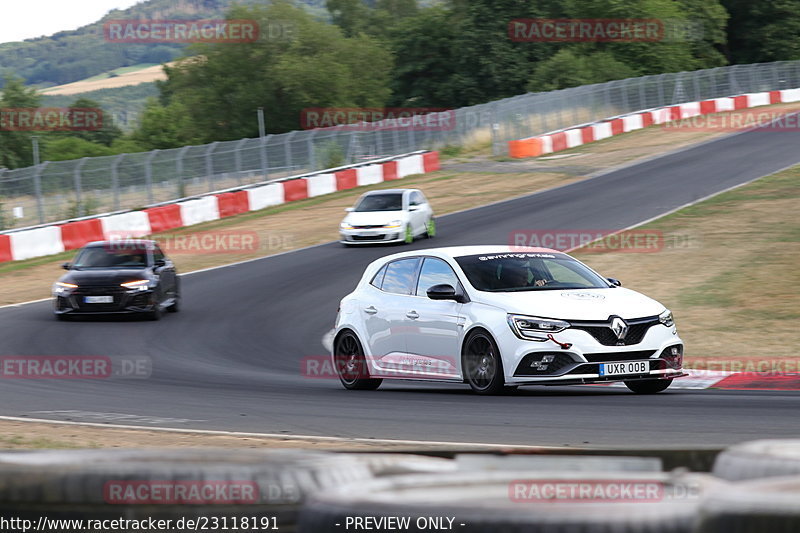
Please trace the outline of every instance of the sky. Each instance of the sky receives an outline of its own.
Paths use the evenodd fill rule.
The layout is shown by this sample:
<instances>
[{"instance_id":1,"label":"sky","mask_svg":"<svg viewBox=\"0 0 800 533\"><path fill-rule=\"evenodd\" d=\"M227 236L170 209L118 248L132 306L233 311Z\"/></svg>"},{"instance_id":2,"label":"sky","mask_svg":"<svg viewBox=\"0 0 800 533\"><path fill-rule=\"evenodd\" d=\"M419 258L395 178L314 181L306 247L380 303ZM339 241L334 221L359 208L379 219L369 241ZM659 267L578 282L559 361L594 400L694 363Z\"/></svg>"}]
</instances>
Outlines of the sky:
<instances>
[{"instance_id":1,"label":"sky","mask_svg":"<svg viewBox=\"0 0 800 533\"><path fill-rule=\"evenodd\" d=\"M96 21L112 9L124 9L144 0L0 0L0 43L15 41L47 35L66 30L71 30Z\"/></svg>"}]
</instances>

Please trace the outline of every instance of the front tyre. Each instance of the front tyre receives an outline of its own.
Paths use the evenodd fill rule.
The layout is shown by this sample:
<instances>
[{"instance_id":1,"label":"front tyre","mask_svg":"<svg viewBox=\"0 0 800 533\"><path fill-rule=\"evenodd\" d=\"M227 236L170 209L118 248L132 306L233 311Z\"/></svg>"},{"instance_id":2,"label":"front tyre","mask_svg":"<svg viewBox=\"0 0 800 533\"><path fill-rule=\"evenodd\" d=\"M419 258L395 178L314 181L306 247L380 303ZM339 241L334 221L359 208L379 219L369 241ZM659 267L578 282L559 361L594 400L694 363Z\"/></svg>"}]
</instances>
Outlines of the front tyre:
<instances>
[{"instance_id":1,"label":"front tyre","mask_svg":"<svg viewBox=\"0 0 800 533\"><path fill-rule=\"evenodd\" d=\"M624 381L625 385L633 392L637 394L655 394L665 390L672 384L672 379L649 379L647 380Z\"/></svg>"},{"instance_id":2,"label":"front tyre","mask_svg":"<svg viewBox=\"0 0 800 533\"><path fill-rule=\"evenodd\" d=\"M495 395L503 393L505 388L504 373L500 352L495 342L489 334L483 331L477 331L469 335L464 345L462 355L462 363L464 378L475 393L486 395Z\"/></svg>"},{"instance_id":3,"label":"front tyre","mask_svg":"<svg viewBox=\"0 0 800 533\"><path fill-rule=\"evenodd\" d=\"M344 387L350 390L376 390L380 385L383 379L370 379L368 371L366 361L361 345L356 336L351 331L346 331L337 338L334 349L334 364L338 375Z\"/></svg>"}]
</instances>

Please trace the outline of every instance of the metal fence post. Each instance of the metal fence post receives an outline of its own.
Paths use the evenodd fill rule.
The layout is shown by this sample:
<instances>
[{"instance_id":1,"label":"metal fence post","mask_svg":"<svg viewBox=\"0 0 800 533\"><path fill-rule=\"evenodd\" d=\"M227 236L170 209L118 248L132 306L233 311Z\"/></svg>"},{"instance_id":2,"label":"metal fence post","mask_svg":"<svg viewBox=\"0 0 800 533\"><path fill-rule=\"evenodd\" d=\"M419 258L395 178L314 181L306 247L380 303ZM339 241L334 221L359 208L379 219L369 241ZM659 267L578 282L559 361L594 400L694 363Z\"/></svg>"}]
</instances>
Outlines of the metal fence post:
<instances>
[{"instance_id":1,"label":"metal fence post","mask_svg":"<svg viewBox=\"0 0 800 533\"><path fill-rule=\"evenodd\" d=\"M212 191L214 188L214 175L213 162L211 157L214 150L219 143L220 142L214 142L209 145L204 154L205 158L207 179L208 181L208 192Z\"/></svg>"},{"instance_id":2,"label":"metal fence post","mask_svg":"<svg viewBox=\"0 0 800 533\"><path fill-rule=\"evenodd\" d=\"M316 129L312 129L309 133L307 141L308 158L308 162L309 170L313 171L317 170L315 151L314 138L317 131Z\"/></svg>"},{"instance_id":3,"label":"metal fence post","mask_svg":"<svg viewBox=\"0 0 800 533\"><path fill-rule=\"evenodd\" d=\"M160 150L152 150L147 156L145 160L145 181L146 189L147 203L150 204L154 203L153 197L152 184L152 160L158 152Z\"/></svg>"},{"instance_id":4,"label":"metal fence post","mask_svg":"<svg viewBox=\"0 0 800 533\"><path fill-rule=\"evenodd\" d=\"M183 179L184 164L183 163L184 156L186 152L191 146L185 146L180 148L176 156L176 163L177 185L178 185L177 190L178 197L182 198L186 196L184 188Z\"/></svg>"},{"instance_id":5,"label":"metal fence post","mask_svg":"<svg viewBox=\"0 0 800 533\"><path fill-rule=\"evenodd\" d=\"M292 167L291 140L293 136L298 132L295 131L287 133L284 145L284 150L287 170L291 172Z\"/></svg>"},{"instance_id":6,"label":"metal fence post","mask_svg":"<svg viewBox=\"0 0 800 533\"><path fill-rule=\"evenodd\" d=\"M235 169L237 178L237 185L241 184L242 165L241 158L241 153L242 147L249 139L242 139L235 145L234 152L234 159Z\"/></svg>"},{"instance_id":7,"label":"metal fence post","mask_svg":"<svg viewBox=\"0 0 800 533\"><path fill-rule=\"evenodd\" d=\"M119 188L118 177L118 167L123 159L127 154L123 153L116 157L112 164L111 173L112 185L113 193L113 210L119 210L120 208Z\"/></svg>"},{"instance_id":8,"label":"metal fence post","mask_svg":"<svg viewBox=\"0 0 800 533\"><path fill-rule=\"evenodd\" d=\"M84 157L77 163L73 173L74 177L74 182L76 198L76 214L78 218L84 216L84 212L81 191L82 186L81 183L81 175L80 171L84 164L88 161L89 157Z\"/></svg>"},{"instance_id":9,"label":"metal fence post","mask_svg":"<svg viewBox=\"0 0 800 533\"><path fill-rule=\"evenodd\" d=\"M42 190L41 185L41 176L49 163L49 161L45 161L36 167L34 174L34 189L36 198L37 212L39 223L44 225L45 221Z\"/></svg>"}]
</instances>

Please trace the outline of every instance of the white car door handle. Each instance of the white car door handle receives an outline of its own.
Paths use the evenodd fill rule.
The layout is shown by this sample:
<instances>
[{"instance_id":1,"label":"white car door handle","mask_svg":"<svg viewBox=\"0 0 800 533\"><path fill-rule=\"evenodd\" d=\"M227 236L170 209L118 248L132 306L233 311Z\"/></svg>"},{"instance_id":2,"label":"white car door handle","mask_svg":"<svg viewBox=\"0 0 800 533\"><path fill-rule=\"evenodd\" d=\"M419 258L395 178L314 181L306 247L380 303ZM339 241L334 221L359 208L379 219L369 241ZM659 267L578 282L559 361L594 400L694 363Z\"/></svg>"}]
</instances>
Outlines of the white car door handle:
<instances>
[{"instance_id":1,"label":"white car door handle","mask_svg":"<svg viewBox=\"0 0 800 533\"><path fill-rule=\"evenodd\" d=\"M407 312L406 316L411 319L416 319L420 316L419 315L416 311L412 310L408 312Z\"/></svg>"},{"instance_id":2,"label":"white car door handle","mask_svg":"<svg viewBox=\"0 0 800 533\"><path fill-rule=\"evenodd\" d=\"M365 312L369 314L376 314L378 311L374 306L370 305L364 309Z\"/></svg>"}]
</instances>

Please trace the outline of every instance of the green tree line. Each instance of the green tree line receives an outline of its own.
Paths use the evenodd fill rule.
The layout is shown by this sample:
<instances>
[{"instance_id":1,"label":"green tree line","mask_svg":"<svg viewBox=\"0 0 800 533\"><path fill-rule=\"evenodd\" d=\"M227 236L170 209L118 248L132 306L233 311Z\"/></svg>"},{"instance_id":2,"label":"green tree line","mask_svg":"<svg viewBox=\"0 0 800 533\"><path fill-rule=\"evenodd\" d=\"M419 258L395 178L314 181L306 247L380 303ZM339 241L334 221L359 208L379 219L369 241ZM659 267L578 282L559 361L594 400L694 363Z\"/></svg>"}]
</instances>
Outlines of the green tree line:
<instances>
[{"instance_id":1,"label":"green tree line","mask_svg":"<svg viewBox=\"0 0 800 533\"><path fill-rule=\"evenodd\" d=\"M267 134L301 129L301 110L314 107L371 107L400 106L457 108L529 92L543 91L638 76L710 68L733 63L800 59L800 0L448 0L423 4L412 0L327 0L325 18L288 0L276 0L268 4L254 3L235 5L226 12L230 19L257 19L263 29L271 29L255 43L190 45L177 65L165 68L168 79L157 83L159 96L148 100L140 116L138 127L130 133L94 138L87 135L48 134L43 159L158 149L258 136L256 108L264 107ZM522 18L660 19L678 28L689 28L690 33L654 42L517 42L509 38L508 22ZM3 165L10 168L31 164L22 132L0 132ZM22 98L18 81L8 81L3 99Z\"/></svg>"}]
</instances>

